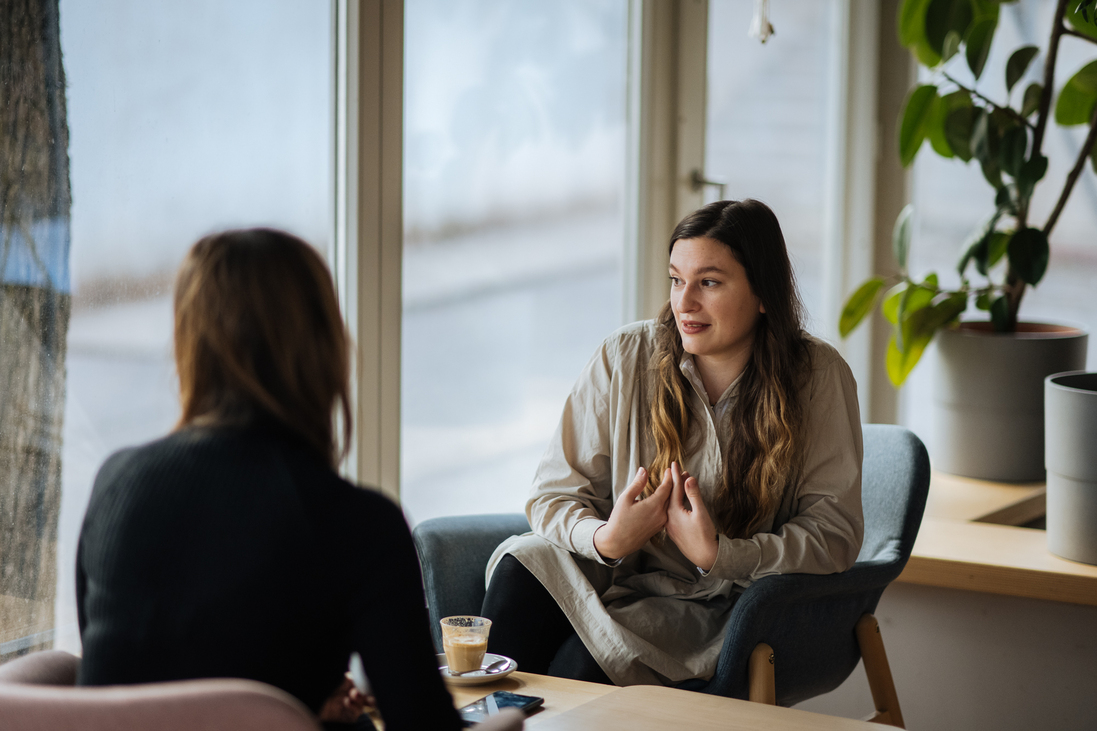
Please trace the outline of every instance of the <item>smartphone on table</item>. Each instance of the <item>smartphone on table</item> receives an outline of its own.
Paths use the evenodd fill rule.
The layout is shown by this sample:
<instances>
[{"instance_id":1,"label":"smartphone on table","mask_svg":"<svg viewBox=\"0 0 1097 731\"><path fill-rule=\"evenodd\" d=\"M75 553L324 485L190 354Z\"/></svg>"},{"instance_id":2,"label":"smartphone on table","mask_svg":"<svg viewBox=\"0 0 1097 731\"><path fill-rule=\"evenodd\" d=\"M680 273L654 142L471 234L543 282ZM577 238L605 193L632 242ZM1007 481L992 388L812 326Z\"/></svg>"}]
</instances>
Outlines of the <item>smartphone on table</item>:
<instances>
[{"instance_id":1,"label":"smartphone on table","mask_svg":"<svg viewBox=\"0 0 1097 731\"><path fill-rule=\"evenodd\" d=\"M533 710L542 705L544 698L517 694L505 691L497 691L459 709L460 714L466 726L481 722L494 715L501 709L510 707L517 708L527 715Z\"/></svg>"}]
</instances>

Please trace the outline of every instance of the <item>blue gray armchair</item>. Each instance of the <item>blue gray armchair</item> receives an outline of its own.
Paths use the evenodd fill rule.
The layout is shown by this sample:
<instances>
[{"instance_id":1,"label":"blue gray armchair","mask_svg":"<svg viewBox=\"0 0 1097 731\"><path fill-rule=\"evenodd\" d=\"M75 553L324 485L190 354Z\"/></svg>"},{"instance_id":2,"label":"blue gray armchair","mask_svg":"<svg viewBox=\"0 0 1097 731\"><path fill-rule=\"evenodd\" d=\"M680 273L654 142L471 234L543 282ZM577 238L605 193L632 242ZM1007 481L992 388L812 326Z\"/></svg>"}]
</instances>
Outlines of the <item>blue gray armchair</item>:
<instances>
[{"instance_id":1,"label":"blue gray armchair","mask_svg":"<svg viewBox=\"0 0 1097 731\"><path fill-rule=\"evenodd\" d=\"M905 428L886 425L864 425L863 499L866 535L856 564L844 573L828 575L792 574L766 577L753 583L735 604L716 672L711 679L686 681L680 687L695 691L790 706L838 687L863 658L877 712L872 720L903 726L903 722L879 630L872 614L886 586L900 574L910 555L924 511L930 477L929 459L921 441ZM422 522L414 531L436 643L440 647L439 617L479 613L485 591L484 573L488 558L502 539L529 531L529 524L520 513L440 518Z\"/></svg>"}]
</instances>

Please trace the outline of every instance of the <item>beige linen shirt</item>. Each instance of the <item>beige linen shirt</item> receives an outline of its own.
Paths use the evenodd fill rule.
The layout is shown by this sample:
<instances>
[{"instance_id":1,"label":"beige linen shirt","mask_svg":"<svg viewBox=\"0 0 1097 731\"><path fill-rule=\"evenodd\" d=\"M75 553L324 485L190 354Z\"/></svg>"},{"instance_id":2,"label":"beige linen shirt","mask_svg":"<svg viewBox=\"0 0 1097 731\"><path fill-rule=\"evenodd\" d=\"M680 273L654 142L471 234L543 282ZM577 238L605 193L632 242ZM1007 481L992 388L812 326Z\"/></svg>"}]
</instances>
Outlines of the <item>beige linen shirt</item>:
<instances>
[{"instance_id":1,"label":"beige linen shirt","mask_svg":"<svg viewBox=\"0 0 1097 731\"><path fill-rule=\"evenodd\" d=\"M540 463L526 508L533 532L502 542L488 563L487 579L503 555L512 554L549 590L603 670L617 685L678 683L693 678L709 679L714 673L731 608L742 589L758 578L779 573L834 573L850 568L858 555L863 535L861 492L862 437L854 377L835 349L820 340L810 339L811 375L801 393L805 408L803 465L797 483L788 485L779 508L750 539L732 539L720 534L717 561L706 574L693 565L668 538L660 547L650 541L640 550L610 565L598 554L593 541L594 532L605 523L617 498L630 484L640 466L650 466L656 452L647 425L650 382L647 372L655 336L654 320L627 325L609 337L587 365L565 403L561 421ZM685 447L684 466L696 479L710 511L712 491L720 482L738 385L733 382L713 407L688 353L680 365L693 387L690 396L695 418Z\"/></svg>"}]
</instances>

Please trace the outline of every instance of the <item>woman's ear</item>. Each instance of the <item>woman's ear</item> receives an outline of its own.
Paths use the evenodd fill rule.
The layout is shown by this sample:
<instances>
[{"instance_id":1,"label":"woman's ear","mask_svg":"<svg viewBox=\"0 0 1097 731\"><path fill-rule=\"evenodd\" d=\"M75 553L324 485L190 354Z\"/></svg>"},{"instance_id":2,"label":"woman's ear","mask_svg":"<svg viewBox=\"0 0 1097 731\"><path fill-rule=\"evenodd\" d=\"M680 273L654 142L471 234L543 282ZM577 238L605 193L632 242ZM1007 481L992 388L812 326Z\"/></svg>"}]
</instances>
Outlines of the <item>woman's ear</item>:
<instances>
[{"instance_id":1,"label":"woman's ear","mask_svg":"<svg viewBox=\"0 0 1097 731\"><path fill-rule=\"evenodd\" d=\"M759 310L760 314L765 314L766 312L764 305L760 300L759 303Z\"/></svg>"}]
</instances>

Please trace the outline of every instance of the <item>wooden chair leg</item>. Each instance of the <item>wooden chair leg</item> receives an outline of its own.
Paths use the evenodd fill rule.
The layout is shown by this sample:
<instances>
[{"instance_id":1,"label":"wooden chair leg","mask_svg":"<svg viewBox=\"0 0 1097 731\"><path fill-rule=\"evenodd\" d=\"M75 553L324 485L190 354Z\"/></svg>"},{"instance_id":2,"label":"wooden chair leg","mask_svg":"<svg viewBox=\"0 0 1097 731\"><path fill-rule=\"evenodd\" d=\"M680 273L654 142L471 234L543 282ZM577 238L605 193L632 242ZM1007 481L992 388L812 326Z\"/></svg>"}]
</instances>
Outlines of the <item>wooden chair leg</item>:
<instances>
[{"instance_id":1,"label":"wooden chair leg","mask_svg":"<svg viewBox=\"0 0 1097 731\"><path fill-rule=\"evenodd\" d=\"M861 617L856 626L856 634L876 711L875 715L864 720L905 728L893 680L878 623L873 614L867 613Z\"/></svg>"},{"instance_id":2,"label":"wooden chair leg","mask_svg":"<svg viewBox=\"0 0 1097 731\"><path fill-rule=\"evenodd\" d=\"M749 660L748 669L749 693L748 697L750 701L772 705L776 704L774 672L774 656L772 648L767 643L759 643L752 652Z\"/></svg>"}]
</instances>

